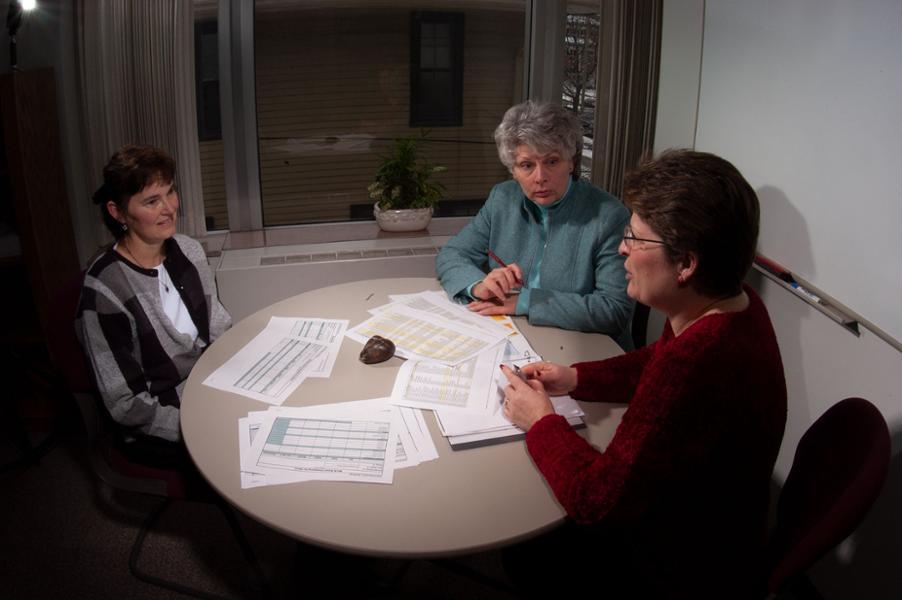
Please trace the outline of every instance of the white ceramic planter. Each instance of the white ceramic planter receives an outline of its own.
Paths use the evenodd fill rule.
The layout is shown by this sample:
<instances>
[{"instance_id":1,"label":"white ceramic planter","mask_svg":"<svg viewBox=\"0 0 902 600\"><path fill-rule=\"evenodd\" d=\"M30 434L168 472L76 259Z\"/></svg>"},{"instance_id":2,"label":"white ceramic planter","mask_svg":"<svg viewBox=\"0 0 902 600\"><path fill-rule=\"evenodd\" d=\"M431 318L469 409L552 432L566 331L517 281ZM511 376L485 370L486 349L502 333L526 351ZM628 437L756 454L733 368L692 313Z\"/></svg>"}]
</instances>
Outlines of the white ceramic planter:
<instances>
[{"instance_id":1,"label":"white ceramic planter","mask_svg":"<svg viewBox=\"0 0 902 600\"><path fill-rule=\"evenodd\" d=\"M416 231L421 230L426 228L431 220L433 213L433 207L418 209L397 209L381 210L376 202L374 205L374 215L377 222L381 229L385 231L397 232Z\"/></svg>"}]
</instances>

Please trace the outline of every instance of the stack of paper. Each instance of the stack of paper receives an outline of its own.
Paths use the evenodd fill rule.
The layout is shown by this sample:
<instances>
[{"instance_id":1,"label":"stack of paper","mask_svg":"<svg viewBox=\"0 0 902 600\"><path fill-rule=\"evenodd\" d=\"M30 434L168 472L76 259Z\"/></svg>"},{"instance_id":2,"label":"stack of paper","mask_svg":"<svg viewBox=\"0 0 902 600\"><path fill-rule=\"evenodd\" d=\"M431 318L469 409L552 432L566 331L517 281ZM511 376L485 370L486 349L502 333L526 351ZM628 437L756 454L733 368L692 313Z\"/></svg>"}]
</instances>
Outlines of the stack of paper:
<instances>
[{"instance_id":1,"label":"stack of paper","mask_svg":"<svg viewBox=\"0 0 902 600\"><path fill-rule=\"evenodd\" d=\"M422 414L422 409L434 411L442 434L457 448L520 436L524 433L505 419L500 405L507 382L499 368L502 363L521 366L541 359L508 317L483 317L449 301L442 292L426 292L391 297L392 303L371 310L372 317L348 331L347 320L272 317L263 331L205 380L204 384L276 405L265 411L254 411L238 421L242 488L315 480L392 483L394 470L411 466L439 457ZM306 377L330 377L344 335L364 344L374 334L393 340L397 355L408 359L399 370L391 397L302 407L278 407ZM575 425L581 424L582 410L570 397L552 398L556 411Z\"/></svg>"},{"instance_id":2,"label":"stack of paper","mask_svg":"<svg viewBox=\"0 0 902 600\"><path fill-rule=\"evenodd\" d=\"M456 449L462 449L504 441L510 441L523 438L525 434L522 430L509 422L500 411L488 418L464 413L450 413L446 411L436 411L436 418L443 435L447 437L450 444ZM573 427L584 427L583 417L584 413L575 400L568 396L550 397L556 413L564 416Z\"/></svg>"},{"instance_id":3,"label":"stack of paper","mask_svg":"<svg viewBox=\"0 0 902 600\"><path fill-rule=\"evenodd\" d=\"M391 303L370 311L374 315L348 331L346 335L357 342L364 343L375 334L391 340L395 344L397 356L409 359L425 359L451 365L459 363L495 345L509 335L507 329L477 315L470 314L463 308L434 293L428 292L416 295L409 295Z\"/></svg>"},{"instance_id":4,"label":"stack of paper","mask_svg":"<svg viewBox=\"0 0 902 600\"><path fill-rule=\"evenodd\" d=\"M438 455L421 412L391 405L385 397L369 400L302 407L273 407L266 411L252 412L239 421L239 432L242 488L315 480L392 483L394 470L412 466L435 459Z\"/></svg>"},{"instance_id":5,"label":"stack of paper","mask_svg":"<svg viewBox=\"0 0 902 600\"><path fill-rule=\"evenodd\" d=\"M338 354L348 321L311 318L292 318L272 317L266 327L253 339L223 365L207 377L203 384L219 389L244 395L271 404L281 405L306 377L329 377Z\"/></svg>"},{"instance_id":6,"label":"stack of paper","mask_svg":"<svg viewBox=\"0 0 902 600\"><path fill-rule=\"evenodd\" d=\"M391 396L391 403L401 406L433 410L442 433L455 448L522 436L524 432L504 418L501 405L507 381L499 367L502 363L521 366L541 359L516 328L510 317L495 320L474 314L437 292L424 292L402 296L392 296L393 303L372 310L374 317L347 332L349 337L363 342L362 332L381 335L399 343L392 337L394 321L378 318L389 315L409 323L415 321L442 323L442 328L466 333L474 329L502 336L455 360L448 359L451 349L435 344L426 352L412 344L403 349L408 359L400 368ZM556 412L566 417L572 425L581 425L583 412L574 400L565 396L552 399ZM441 339L451 341L451 336Z\"/></svg>"}]
</instances>

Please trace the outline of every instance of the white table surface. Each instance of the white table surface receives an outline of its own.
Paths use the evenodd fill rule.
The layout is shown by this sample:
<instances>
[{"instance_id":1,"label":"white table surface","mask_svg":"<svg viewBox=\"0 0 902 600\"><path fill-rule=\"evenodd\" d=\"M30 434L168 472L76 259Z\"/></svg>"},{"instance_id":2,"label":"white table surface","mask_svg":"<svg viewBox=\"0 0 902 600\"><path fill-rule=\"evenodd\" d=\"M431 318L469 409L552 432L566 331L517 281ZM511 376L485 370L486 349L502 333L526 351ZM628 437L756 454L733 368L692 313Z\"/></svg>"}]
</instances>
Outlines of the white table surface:
<instances>
[{"instance_id":1,"label":"white table surface","mask_svg":"<svg viewBox=\"0 0 902 600\"><path fill-rule=\"evenodd\" d=\"M184 389L181 408L182 432L191 456L211 485L239 510L270 527L305 542L349 553L406 558L440 557L486 550L531 537L560 523L565 515L528 455L523 440L455 451L441 435L430 411L425 416L440 458L414 467L396 470L392 485L318 481L244 489L240 485L238 438L238 419L253 411L265 410L269 405L246 397L202 385L202 381L263 329L271 316L349 319L351 328L368 317L367 309L389 303L388 294L413 293L441 287L432 278L396 278L353 282L307 292L269 306L237 323L210 347L195 366ZM285 401L287 407L389 396L401 359L396 357L378 365L366 365L357 360L362 345L345 337L330 379L308 378ZM517 326L544 359L565 364L621 354L621 349L607 336L531 326L522 318L515 318ZM583 403L587 426L580 434L601 449L610 441L626 407L607 403Z\"/></svg>"}]
</instances>

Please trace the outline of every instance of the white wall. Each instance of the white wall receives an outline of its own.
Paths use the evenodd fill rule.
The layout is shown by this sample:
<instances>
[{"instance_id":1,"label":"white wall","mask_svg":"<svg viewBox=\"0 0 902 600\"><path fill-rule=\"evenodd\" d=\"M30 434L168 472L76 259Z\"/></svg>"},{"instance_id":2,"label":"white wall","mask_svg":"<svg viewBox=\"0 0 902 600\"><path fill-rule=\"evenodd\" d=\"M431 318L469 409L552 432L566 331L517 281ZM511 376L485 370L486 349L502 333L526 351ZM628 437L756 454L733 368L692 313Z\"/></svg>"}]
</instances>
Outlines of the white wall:
<instances>
[{"instance_id":1,"label":"white wall","mask_svg":"<svg viewBox=\"0 0 902 600\"><path fill-rule=\"evenodd\" d=\"M704 0L664 0L663 7L660 72L659 77L659 91L655 131L654 149L657 153L667 148L694 147L700 77L703 32Z\"/></svg>"},{"instance_id":2,"label":"white wall","mask_svg":"<svg viewBox=\"0 0 902 600\"><path fill-rule=\"evenodd\" d=\"M897 302L902 296L902 269L887 269L887 261L897 264L902 258L902 205L900 201L902 144L902 3L897 0L868 0L864 2L824 2L820 0L798 0L766 3L743 0L719 0L706 3L696 147L727 156L759 192L761 219L760 252L786 266L902 343L902 315Z\"/></svg>"},{"instance_id":3,"label":"white wall","mask_svg":"<svg viewBox=\"0 0 902 600\"><path fill-rule=\"evenodd\" d=\"M902 353L866 330L857 338L798 298L771 281L753 275L750 279L768 306L778 338L785 368L789 397L787 427L775 474L779 480L787 474L798 439L809 425L832 404L847 396L862 396L875 403L887 419L893 438L893 460L886 488L862 526L840 548L823 559L811 572L814 583L827 597L837 600L897 598L902 588L902 519L898 508L902 503L902 380ZM696 130L685 125L705 118L687 99L694 81L704 96L707 85L716 85L716 71L707 71L699 78L705 37L722 33L710 30L718 25L704 19L705 0L665 0L661 86L659 98L656 149L694 146ZM704 122L697 126L707 128L706 140L734 135L726 126L719 132L712 128L712 123ZM898 79L902 63L901 57L890 75ZM831 139L831 123L824 122L825 139ZM776 144L766 150L779 156L780 146ZM836 212L844 207L824 206L826 211ZM650 323L650 332L658 333L660 327ZM896 165L902 163L902 156L893 156ZM892 269L898 270L898 262L889 261ZM790 110L794 107L779 106L772 109ZM849 146L844 152L855 153L857 149ZM833 143L841 147L842 139L835 139ZM700 150L717 150L699 146ZM887 180L894 174L884 173Z\"/></svg>"}]
</instances>

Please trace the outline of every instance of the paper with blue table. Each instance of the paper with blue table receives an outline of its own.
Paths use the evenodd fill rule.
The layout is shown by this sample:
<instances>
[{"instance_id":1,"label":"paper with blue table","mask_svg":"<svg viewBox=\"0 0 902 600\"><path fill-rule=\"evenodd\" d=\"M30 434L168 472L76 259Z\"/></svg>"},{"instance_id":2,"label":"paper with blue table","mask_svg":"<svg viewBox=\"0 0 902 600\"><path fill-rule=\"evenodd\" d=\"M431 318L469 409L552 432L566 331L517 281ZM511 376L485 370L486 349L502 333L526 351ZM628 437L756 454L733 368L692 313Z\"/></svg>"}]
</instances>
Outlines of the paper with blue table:
<instances>
[{"instance_id":1,"label":"paper with blue table","mask_svg":"<svg viewBox=\"0 0 902 600\"><path fill-rule=\"evenodd\" d=\"M391 397L300 407L273 407L268 410L252 412L238 423L242 488L315 480L391 483L394 471L439 457L421 410L433 410L440 430L453 447L465 447L522 436L524 432L504 419L501 408L506 380L497 365L504 363L522 366L541 359L509 317L483 317L447 300L443 293L432 291L389 297L393 302L370 310L372 317L345 332L346 322L307 318L274 317L257 338L306 340L322 346L295 375L292 390L307 377L329 372L340 347L341 333L361 343L374 333L400 343L398 355L409 358L400 368ZM575 425L583 423L580 405L568 397L552 398L556 411ZM236 386L215 385L242 372L233 365L228 377L211 377L203 383L277 404ZM253 341L237 353L244 369L267 344Z\"/></svg>"}]
</instances>

